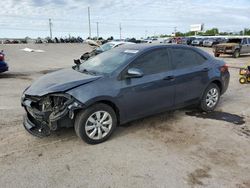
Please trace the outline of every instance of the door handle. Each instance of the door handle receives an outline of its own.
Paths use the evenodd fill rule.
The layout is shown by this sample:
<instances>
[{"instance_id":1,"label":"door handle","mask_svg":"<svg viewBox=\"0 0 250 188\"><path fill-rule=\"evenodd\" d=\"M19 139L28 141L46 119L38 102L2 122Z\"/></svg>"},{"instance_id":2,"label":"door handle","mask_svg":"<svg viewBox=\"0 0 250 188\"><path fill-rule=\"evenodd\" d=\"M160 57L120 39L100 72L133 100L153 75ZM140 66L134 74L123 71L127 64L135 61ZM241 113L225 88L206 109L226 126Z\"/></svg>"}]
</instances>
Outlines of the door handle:
<instances>
[{"instance_id":1,"label":"door handle","mask_svg":"<svg viewBox=\"0 0 250 188\"><path fill-rule=\"evenodd\" d=\"M171 81L175 79L175 76L165 76L167 77L163 78L163 80L167 80Z\"/></svg>"}]
</instances>

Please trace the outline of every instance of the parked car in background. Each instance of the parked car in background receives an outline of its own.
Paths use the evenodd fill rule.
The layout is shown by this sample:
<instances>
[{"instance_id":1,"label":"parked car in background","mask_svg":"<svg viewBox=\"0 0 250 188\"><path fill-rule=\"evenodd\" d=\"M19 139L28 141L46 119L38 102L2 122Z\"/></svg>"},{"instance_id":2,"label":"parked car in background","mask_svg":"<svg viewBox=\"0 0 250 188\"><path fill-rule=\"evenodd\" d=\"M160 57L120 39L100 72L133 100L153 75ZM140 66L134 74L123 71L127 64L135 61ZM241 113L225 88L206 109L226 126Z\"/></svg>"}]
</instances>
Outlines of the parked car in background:
<instances>
[{"instance_id":1,"label":"parked car in background","mask_svg":"<svg viewBox=\"0 0 250 188\"><path fill-rule=\"evenodd\" d=\"M48 136L51 131L55 131L61 127L74 127L77 135L86 142L91 144L95 144L103 142L109 138L118 124L122 124L154 114L183 107L192 104L196 104L204 111L211 111L215 109L219 101L220 97L227 89L229 81L229 73L227 67L223 61L216 59L207 53L197 48L181 45L162 45L136 44L134 45L123 45L100 54L86 61L73 69L65 69L45 75L36 81L23 92L21 102L26 112L24 119L24 126L27 131L36 136Z\"/></svg>"},{"instance_id":2,"label":"parked car in background","mask_svg":"<svg viewBox=\"0 0 250 188\"><path fill-rule=\"evenodd\" d=\"M197 39L194 39L191 43L192 46L202 46L204 39L200 38L195 38Z\"/></svg>"},{"instance_id":3,"label":"parked car in background","mask_svg":"<svg viewBox=\"0 0 250 188\"><path fill-rule=\"evenodd\" d=\"M99 54L106 51L110 50L110 49L118 47L122 45L129 44L136 44L132 42L118 41L112 41L107 43L106 43L95 49L95 53L98 54Z\"/></svg>"},{"instance_id":4,"label":"parked car in background","mask_svg":"<svg viewBox=\"0 0 250 188\"><path fill-rule=\"evenodd\" d=\"M206 47L214 47L214 45L216 45L220 43L226 42L226 39L222 38L210 38L203 41L203 46Z\"/></svg>"},{"instance_id":5,"label":"parked car in background","mask_svg":"<svg viewBox=\"0 0 250 188\"><path fill-rule=\"evenodd\" d=\"M191 45L192 41L196 39L195 37L187 37L187 45Z\"/></svg>"},{"instance_id":6,"label":"parked car in background","mask_svg":"<svg viewBox=\"0 0 250 188\"><path fill-rule=\"evenodd\" d=\"M8 65L5 61L5 55L2 50L0 53L0 73L2 73L8 71L9 68Z\"/></svg>"},{"instance_id":7,"label":"parked car in background","mask_svg":"<svg viewBox=\"0 0 250 188\"><path fill-rule=\"evenodd\" d=\"M92 57L99 54L112 49L113 48L119 47L119 46L127 44L136 44L132 42L118 41L110 41L112 42L108 42L98 47L91 52L84 53L80 58L82 60L86 60L90 57Z\"/></svg>"},{"instance_id":8,"label":"parked car in background","mask_svg":"<svg viewBox=\"0 0 250 188\"><path fill-rule=\"evenodd\" d=\"M250 37L244 37L240 38L232 38L227 41L227 43L223 43L215 45L213 49L214 55L215 57L219 57L222 54L227 54L231 55L235 58L237 58L242 54L250 53Z\"/></svg>"}]
</instances>

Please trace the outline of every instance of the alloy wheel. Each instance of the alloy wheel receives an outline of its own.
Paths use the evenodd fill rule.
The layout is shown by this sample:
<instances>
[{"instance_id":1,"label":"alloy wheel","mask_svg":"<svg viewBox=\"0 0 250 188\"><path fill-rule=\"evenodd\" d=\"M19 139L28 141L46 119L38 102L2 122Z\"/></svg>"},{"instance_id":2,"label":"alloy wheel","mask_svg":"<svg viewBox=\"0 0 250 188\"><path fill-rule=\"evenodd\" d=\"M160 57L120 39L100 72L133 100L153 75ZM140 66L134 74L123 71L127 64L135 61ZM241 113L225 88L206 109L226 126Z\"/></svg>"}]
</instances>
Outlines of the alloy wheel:
<instances>
[{"instance_id":1,"label":"alloy wheel","mask_svg":"<svg viewBox=\"0 0 250 188\"><path fill-rule=\"evenodd\" d=\"M209 108L213 108L217 103L219 98L219 93L217 89L215 88L210 89L207 93L206 99L206 103Z\"/></svg>"},{"instance_id":2,"label":"alloy wheel","mask_svg":"<svg viewBox=\"0 0 250 188\"><path fill-rule=\"evenodd\" d=\"M88 118L85 125L85 131L88 137L94 140L99 140L105 137L110 131L112 127L113 123L111 115L106 111L97 111L88 117Z\"/></svg>"}]
</instances>

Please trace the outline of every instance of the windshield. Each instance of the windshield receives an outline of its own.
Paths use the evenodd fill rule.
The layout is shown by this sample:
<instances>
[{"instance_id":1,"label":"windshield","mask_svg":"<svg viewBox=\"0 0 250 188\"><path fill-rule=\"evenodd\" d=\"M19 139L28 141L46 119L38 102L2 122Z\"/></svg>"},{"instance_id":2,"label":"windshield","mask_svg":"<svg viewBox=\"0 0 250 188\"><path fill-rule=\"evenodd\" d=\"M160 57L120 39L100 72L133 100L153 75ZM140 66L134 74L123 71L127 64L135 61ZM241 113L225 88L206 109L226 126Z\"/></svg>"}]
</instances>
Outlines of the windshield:
<instances>
[{"instance_id":1,"label":"windshield","mask_svg":"<svg viewBox=\"0 0 250 188\"><path fill-rule=\"evenodd\" d=\"M97 48L98 51L107 51L113 48L114 44L110 43L107 43Z\"/></svg>"},{"instance_id":2,"label":"windshield","mask_svg":"<svg viewBox=\"0 0 250 188\"><path fill-rule=\"evenodd\" d=\"M127 60L136 55L134 54L136 53L131 53L127 50L120 50L115 49L117 50L113 50L105 52L93 57L94 58L89 59L80 65L80 72L86 72L86 71L99 74L106 74L114 72L117 68L124 64Z\"/></svg>"}]
</instances>

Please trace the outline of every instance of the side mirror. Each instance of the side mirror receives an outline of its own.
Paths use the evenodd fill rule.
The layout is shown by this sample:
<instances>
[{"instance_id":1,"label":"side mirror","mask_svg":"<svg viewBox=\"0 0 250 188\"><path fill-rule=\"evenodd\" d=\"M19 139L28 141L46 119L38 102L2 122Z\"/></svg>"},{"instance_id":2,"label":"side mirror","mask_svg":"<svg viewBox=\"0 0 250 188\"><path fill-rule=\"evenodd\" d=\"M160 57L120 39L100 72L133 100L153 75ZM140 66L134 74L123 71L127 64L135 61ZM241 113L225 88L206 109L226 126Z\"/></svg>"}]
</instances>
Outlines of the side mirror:
<instances>
[{"instance_id":1,"label":"side mirror","mask_svg":"<svg viewBox=\"0 0 250 188\"><path fill-rule=\"evenodd\" d=\"M134 68L129 68L126 75L126 78L139 78L143 77L143 73L140 69Z\"/></svg>"}]
</instances>

